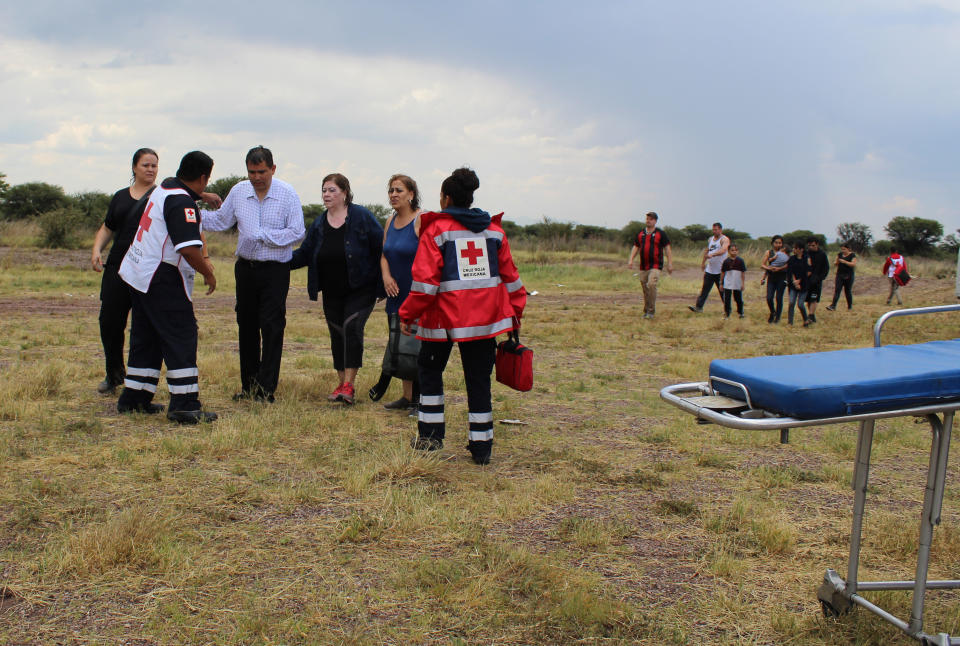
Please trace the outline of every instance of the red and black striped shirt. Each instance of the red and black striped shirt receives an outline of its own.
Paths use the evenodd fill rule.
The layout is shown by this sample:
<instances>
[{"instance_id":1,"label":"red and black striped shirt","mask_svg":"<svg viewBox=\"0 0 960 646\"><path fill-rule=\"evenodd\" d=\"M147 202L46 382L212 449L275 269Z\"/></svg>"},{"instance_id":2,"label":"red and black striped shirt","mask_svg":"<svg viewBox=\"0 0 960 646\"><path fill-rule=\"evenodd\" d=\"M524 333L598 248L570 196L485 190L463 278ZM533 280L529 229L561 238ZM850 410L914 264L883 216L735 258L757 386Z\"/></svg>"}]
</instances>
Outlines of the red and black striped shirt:
<instances>
[{"instance_id":1,"label":"red and black striped shirt","mask_svg":"<svg viewBox=\"0 0 960 646\"><path fill-rule=\"evenodd\" d=\"M663 250L670 242L666 234L659 228L655 228L653 232L649 232L645 228L640 231L634 243L639 248L640 270L661 269L662 271L664 261Z\"/></svg>"}]
</instances>

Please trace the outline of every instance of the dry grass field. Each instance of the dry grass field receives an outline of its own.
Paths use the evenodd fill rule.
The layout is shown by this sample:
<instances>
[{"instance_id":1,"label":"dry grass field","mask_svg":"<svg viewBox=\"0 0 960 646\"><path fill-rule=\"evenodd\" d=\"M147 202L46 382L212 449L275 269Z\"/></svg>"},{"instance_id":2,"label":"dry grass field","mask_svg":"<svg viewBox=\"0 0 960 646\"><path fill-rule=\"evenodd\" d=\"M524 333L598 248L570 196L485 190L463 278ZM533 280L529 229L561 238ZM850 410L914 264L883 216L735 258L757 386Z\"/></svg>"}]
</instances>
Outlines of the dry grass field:
<instances>
[{"instance_id":1,"label":"dry grass field","mask_svg":"<svg viewBox=\"0 0 960 646\"><path fill-rule=\"evenodd\" d=\"M657 398L664 384L704 379L710 359L867 346L886 294L876 258L859 266L854 311L820 312L814 328L767 325L757 270L748 273L747 319L723 321L715 294L701 316L687 311L700 285L694 257L680 257L675 275L664 279L656 319L642 320L638 285L621 256L516 251L522 277L531 292L522 334L537 354L535 390L522 394L494 384L494 419L520 419L527 425L497 424L493 460L487 468L473 465L466 450L465 395L456 352L447 371L448 441L438 456L409 449L416 422L366 400L365 392L376 378L388 330L382 307L370 318L357 406L347 409L324 399L335 383L321 307L306 298L304 272L294 273L280 389L275 405L231 402L239 383L233 303L232 238L212 240L220 289L195 299L200 335L201 398L221 419L210 425L178 427L161 416L118 416L114 398L95 393L103 370L97 323L99 276L88 268L88 253L0 247L0 644L780 644L912 644L864 611L833 620L822 617L815 592L828 566L845 572L852 499L850 485L856 433L855 424L795 430L784 446L775 433L749 433L701 425ZM909 418L878 422L861 569L863 578L912 578L929 442L929 427ZM936 530L931 577L955 578L960 567L960 483L951 467L941 526ZM919 261L910 266L917 279L903 291L908 306L955 302L951 265ZM957 317L897 318L886 327L885 343L960 337ZM960 594L929 593L926 629L960 634ZM901 615L908 615L908 593L872 594Z\"/></svg>"}]
</instances>

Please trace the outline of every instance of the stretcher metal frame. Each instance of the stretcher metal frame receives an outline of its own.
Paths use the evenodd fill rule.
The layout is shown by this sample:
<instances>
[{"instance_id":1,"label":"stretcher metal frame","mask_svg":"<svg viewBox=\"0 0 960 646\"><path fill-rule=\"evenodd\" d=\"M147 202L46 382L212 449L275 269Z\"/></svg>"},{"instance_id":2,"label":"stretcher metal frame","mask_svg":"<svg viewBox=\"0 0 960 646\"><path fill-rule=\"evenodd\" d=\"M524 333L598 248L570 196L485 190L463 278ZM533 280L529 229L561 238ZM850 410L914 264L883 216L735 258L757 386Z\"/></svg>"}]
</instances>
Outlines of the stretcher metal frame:
<instances>
[{"instance_id":1,"label":"stretcher metal frame","mask_svg":"<svg viewBox=\"0 0 960 646\"><path fill-rule=\"evenodd\" d=\"M923 406L816 419L796 419L754 407L747 385L711 376L707 382L684 383L665 387L659 393L663 400L697 417L700 421L743 430L780 430L782 439L789 428L854 422L860 422L852 486L855 494L846 581L834 569L828 569L817 592L824 614L838 615L848 611L855 605L866 609L902 630L908 636L928 646L960 646L960 638L943 633L933 635L923 632L924 597L927 589L960 589L960 580L927 581L927 575L934 527L940 522L954 412L960 409L960 398ZM858 581L858 570L871 451L876 419L910 416L925 418L930 424L932 437L926 487L921 515L915 578L909 581ZM911 615L908 621L902 620L861 596L860 591L913 590ZM890 311L881 316L874 325L874 347L881 347L881 332L884 324L893 317L960 311L959 304ZM723 382L740 390L744 395L735 408L711 409L698 400L706 396L717 396L713 382Z\"/></svg>"}]
</instances>

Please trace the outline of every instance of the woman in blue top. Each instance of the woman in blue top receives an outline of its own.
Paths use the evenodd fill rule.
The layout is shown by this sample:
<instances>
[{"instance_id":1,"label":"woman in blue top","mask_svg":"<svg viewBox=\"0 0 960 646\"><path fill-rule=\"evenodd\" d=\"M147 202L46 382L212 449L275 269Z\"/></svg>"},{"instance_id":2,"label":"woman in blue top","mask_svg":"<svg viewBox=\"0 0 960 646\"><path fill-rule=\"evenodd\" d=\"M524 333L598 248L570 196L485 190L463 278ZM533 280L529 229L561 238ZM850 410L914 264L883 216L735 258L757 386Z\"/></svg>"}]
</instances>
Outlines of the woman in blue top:
<instances>
[{"instance_id":1,"label":"woman in blue top","mask_svg":"<svg viewBox=\"0 0 960 646\"><path fill-rule=\"evenodd\" d=\"M383 253L380 262L384 287L387 295L386 306L390 331L388 347L396 350L400 332L397 312L409 293L412 281L412 266L418 248L420 196L416 182L407 175L395 174L388 181L388 197L394 212L387 222L384 231ZM403 392L399 399L384 405L387 410L403 410L416 407L415 380L402 378ZM370 391L369 395L375 402L382 397L391 381L393 366L387 365L388 351L380 380Z\"/></svg>"}]
</instances>

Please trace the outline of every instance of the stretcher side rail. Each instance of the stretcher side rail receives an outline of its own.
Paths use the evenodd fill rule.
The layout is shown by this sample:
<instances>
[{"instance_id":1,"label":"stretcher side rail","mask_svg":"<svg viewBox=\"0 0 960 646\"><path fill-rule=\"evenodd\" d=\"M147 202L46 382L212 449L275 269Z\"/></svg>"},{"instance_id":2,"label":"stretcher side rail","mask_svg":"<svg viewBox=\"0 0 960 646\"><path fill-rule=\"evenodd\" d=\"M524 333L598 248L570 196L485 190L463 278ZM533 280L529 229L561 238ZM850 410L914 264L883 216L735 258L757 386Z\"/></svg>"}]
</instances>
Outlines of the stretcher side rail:
<instances>
[{"instance_id":1,"label":"stretcher side rail","mask_svg":"<svg viewBox=\"0 0 960 646\"><path fill-rule=\"evenodd\" d=\"M703 395L713 392L709 382L692 382L664 387L660 392L661 399L701 419L724 426L741 430L768 431L811 426L818 426L906 416L926 417L931 414L960 410L960 399L922 406L834 417L810 419L801 419L778 415L772 412L749 407L747 401L743 402L748 411L754 411L763 417L748 418L724 411L712 409L692 402L681 394L691 395L695 393Z\"/></svg>"},{"instance_id":2,"label":"stretcher side rail","mask_svg":"<svg viewBox=\"0 0 960 646\"><path fill-rule=\"evenodd\" d=\"M940 313L955 311L960 311L960 304L954 304L952 305L931 306L916 308L909 308L898 310L894 310L887 312L880 317L875 324L873 332L874 342L874 347L881 347L881 335L882 329L886 322L892 318L906 316L925 314Z\"/></svg>"}]
</instances>

